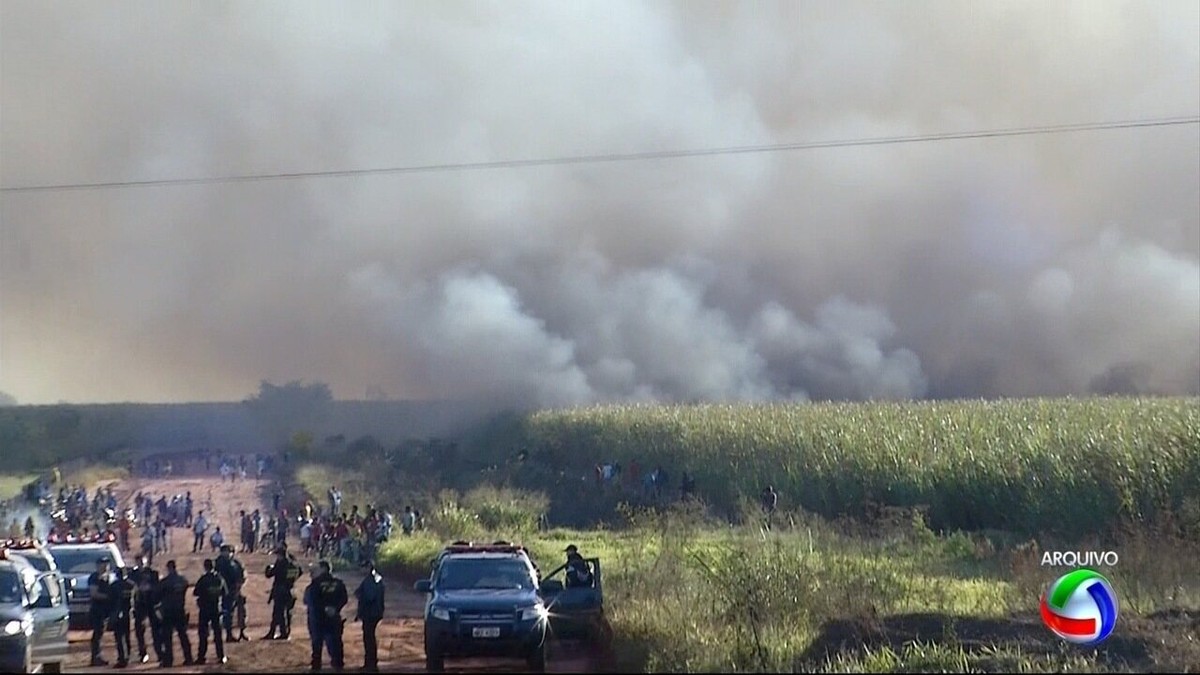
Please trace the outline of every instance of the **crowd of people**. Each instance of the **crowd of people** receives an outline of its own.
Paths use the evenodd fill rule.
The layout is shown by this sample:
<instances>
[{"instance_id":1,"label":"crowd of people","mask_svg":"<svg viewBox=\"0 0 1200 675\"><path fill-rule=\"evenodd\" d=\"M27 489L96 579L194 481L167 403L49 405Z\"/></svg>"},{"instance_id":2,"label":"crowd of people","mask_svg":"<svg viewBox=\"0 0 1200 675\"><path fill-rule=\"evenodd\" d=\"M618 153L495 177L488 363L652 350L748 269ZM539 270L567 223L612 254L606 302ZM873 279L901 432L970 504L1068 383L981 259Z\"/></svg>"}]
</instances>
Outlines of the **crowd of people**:
<instances>
[{"instance_id":1,"label":"crowd of people","mask_svg":"<svg viewBox=\"0 0 1200 675\"><path fill-rule=\"evenodd\" d=\"M37 532L32 515L23 524L14 518L9 538L46 536L49 541L90 541L98 533L129 553L140 536L140 551L130 568L114 568L108 559L101 561L90 579L91 666L109 666L103 656L105 636L111 634L118 668L138 659L147 664L152 654L163 668L175 666L177 653L185 666L207 664L210 644L218 663L227 663L225 644L246 640L247 601L243 591L247 573L236 553L273 552L274 559L263 572L270 581L271 627L263 639L289 639L296 602L294 588L304 573L296 555L288 551L289 539L299 539L299 556L321 558L310 565L311 580L303 594L312 649L312 668L319 669L325 652L335 670L344 668L342 613L349 600L344 583L332 574L329 559L337 557L363 565L368 573L353 595L359 599L355 620L362 622L366 651L364 671L378 670L375 628L383 616L384 582L371 561L379 545L392 535L392 515L370 506L361 513L357 505L342 513L339 491L336 508L321 511L308 502L300 515L290 515L283 501L283 490L277 483L270 510L241 511L232 527L239 530L240 547L218 522L210 499L198 505L191 492L173 495L137 491L123 512L111 486L89 492L84 486L62 485L56 494L44 487L34 497L51 523L48 533ZM126 469L148 476L168 476L179 466L218 472L223 480L247 479L251 470L261 480L273 462L265 455L235 457L203 450L194 457L132 463ZM204 573L193 583L179 573L174 559L168 561L161 577L154 558L173 551L172 533L183 527L191 534L192 553L212 553L203 562ZM0 516L9 517L9 510L30 509L30 504L0 504ZM189 606L194 606L198 620L192 630L195 641L189 636Z\"/></svg>"},{"instance_id":2,"label":"crowd of people","mask_svg":"<svg viewBox=\"0 0 1200 675\"><path fill-rule=\"evenodd\" d=\"M352 505L348 512L342 508L342 493L335 485L328 490L328 508L322 509L310 500L306 501L300 513L295 516L294 533L299 543L298 549L304 557L338 558L353 564L359 564L374 558L379 547L390 539L393 533L394 521L392 514L370 505L361 512L358 505ZM286 543L293 530L286 509L281 509L279 518L268 521L268 535L272 544ZM404 517L406 531L410 532L416 521L410 507ZM243 519L243 540L256 536L246 532L247 523ZM273 506L279 507L281 495L277 493L273 499Z\"/></svg>"},{"instance_id":3,"label":"crowd of people","mask_svg":"<svg viewBox=\"0 0 1200 675\"><path fill-rule=\"evenodd\" d=\"M672 491L670 475L660 464L644 474L638 461L633 461L627 469L619 461L596 464L593 469L593 479L596 485L602 489L618 488L629 494L647 499L661 500L669 496ZM695 480L688 472L683 471L678 487L680 498L685 499L695 496L696 487Z\"/></svg>"},{"instance_id":4,"label":"crowd of people","mask_svg":"<svg viewBox=\"0 0 1200 675\"><path fill-rule=\"evenodd\" d=\"M222 544L218 557L203 559L203 574L193 583L179 573L175 559L166 562L166 574L161 577L150 559L142 556L133 568L110 570L110 560L103 558L89 579L90 596L89 615L92 630L90 666L99 668L110 664L103 656L105 634L112 633L117 658L115 667L126 668L135 657L131 636L136 638L137 659L146 664L152 651L160 667L174 667L177 641L183 666L206 665L211 642L216 662L227 664L226 644L247 640L246 570L230 544ZM312 577L303 594L312 651L311 668L320 670L326 651L335 672L344 668L343 634L346 621L341 615L349 600L345 583L333 574L329 561L321 560L310 567ZM269 601L272 606L271 625L263 640L289 640L295 603L294 588L304 573L296 559L282 543L274 549L274 559L263 572L271 582ZM365 563L366 575L354 593L358 601L355 621L362 621L366 651L363 670L370 673L379 670L375 630L384 613L384 582L372 562ZM189 595L197 611L195 652L189 634Z\"/></svg>"}]
</instances>

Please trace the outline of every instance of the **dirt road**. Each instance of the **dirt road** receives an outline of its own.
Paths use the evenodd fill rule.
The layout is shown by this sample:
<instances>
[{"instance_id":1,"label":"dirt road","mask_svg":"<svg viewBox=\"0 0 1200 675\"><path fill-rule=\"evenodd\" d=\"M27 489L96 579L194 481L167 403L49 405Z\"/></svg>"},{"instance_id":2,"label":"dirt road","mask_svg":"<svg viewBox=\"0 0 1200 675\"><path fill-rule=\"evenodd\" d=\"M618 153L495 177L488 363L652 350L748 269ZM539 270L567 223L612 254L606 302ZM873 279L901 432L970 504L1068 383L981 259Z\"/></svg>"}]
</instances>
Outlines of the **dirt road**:
<instances>
[{"instance_id":1,"label":"dirt road","mask_svg":"<svg viewBox=\"0 0 1200 675\"><path fill-rule=\"evenodd\" d=\"M251 640L226 645L227 665L216 664L212 644L209 648L208 665L191 667L176 666L170 670L180 672L292 672L309 670L311 651L301 594L311 575L306 566L316 559L300 559L306 570L296 589L297 599L291 641L260 641L270 624L270 607L267 603L269 584L263 573L271 555L238 553L248 577L244 593L247 598L247 635ZM173 478L135 479L110 483L124 506L140 491L159 497L192 492L196 510L203 509L214 526L220 525L228 541L237 544L237 512L259 508L268 513L272 480L247 479L224 483L219 476L206 476L200 464L188 475L180 475L186 468L177 462ZM407 584L389 581L387 586L386 615L377 630L381 672L424 672L423 629L422 618L424 599ZM192 554L190 532L183 527L172 530L171 552L155 556L154 567L162 573L167 560L175 558L180 573L193 584L202 573L202 561L215 553ZM352 622L355 604L353 596L343 615L348 619L344 636L346 669L357 670L364 663L360 624ZM522 672L525 662L517 660L448 660L446 666L449 671L476 672ZM88 668L90 632L71 632L72 656L67 665L67 672L108 672L112 667ZM589 672L587 659L552 650L549 672ZM149 664L138 663L134 639L134 660L125 671L159 669L151 651ZM338 572L352 594L362 577L361 572ZM103 643L103 657L112 664L116 661L115 643L110 633ZM192 621L189 636L195 651L197 643L195 606L190 606ZM176 640L176 665L182 661ZM331 668L325 656L325 670Z\"/></svg>"}]
</instances>

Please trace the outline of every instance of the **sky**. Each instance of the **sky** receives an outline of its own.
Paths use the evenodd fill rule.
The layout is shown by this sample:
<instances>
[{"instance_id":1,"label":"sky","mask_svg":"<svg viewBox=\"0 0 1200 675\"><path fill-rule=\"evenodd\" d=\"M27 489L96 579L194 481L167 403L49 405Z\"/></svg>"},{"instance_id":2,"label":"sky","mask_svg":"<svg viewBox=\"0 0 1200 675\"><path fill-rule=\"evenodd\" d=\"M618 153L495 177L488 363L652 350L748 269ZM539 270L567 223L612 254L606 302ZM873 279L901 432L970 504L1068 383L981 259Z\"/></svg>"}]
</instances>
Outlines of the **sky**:
<instances>
[{"instance_id":1,"label":"sky","mask_svg":"<svg viewBox=\"0 0 1200 675\"><path fill-rule=\"evenodd\" d=\"M485 398L512 405L563 406L612 401L838 400L1085 395L1096 393L1200 394L1200 130L1192 125L635 161L113 189L0 193L0 399L19 403L238 400L256 391L260 379L327 381L337 398ZM1200 4L1193 1L819 2L207 2L141 1L70 3L0 2L0 186L13 187L398 167L949 133L1006 128L1200 115Z\"/></svg>"}]
</instances>

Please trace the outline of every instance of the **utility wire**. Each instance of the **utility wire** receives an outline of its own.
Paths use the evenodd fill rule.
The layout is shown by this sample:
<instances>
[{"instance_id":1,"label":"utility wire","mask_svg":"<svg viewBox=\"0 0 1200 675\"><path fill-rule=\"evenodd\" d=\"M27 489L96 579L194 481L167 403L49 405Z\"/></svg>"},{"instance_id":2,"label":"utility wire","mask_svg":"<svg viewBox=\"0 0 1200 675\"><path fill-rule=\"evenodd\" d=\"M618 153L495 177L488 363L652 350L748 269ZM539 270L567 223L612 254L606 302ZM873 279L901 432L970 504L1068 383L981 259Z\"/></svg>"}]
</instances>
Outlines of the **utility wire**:
<instances>
[{"instance_id":1,"label":"utility wire","mask_svg":"<svg viewBox=\"0 0 1200 675\"><path fill-rule=\"evenodd\" d=\"M211 177L2 187L0 192L21 193L130 188L139 187L196 185L335 177L354 177L376 175L498 169L656 160L723 155L751 154L834 148L887 145L969 139L991 138L1200 124L1200 116L1182 117L985 130L905 136L881 137L681 150L650 151L633 153L603 154L546 158L418 165L345 170L298 172Z\"/></svg>"}]
</instances>

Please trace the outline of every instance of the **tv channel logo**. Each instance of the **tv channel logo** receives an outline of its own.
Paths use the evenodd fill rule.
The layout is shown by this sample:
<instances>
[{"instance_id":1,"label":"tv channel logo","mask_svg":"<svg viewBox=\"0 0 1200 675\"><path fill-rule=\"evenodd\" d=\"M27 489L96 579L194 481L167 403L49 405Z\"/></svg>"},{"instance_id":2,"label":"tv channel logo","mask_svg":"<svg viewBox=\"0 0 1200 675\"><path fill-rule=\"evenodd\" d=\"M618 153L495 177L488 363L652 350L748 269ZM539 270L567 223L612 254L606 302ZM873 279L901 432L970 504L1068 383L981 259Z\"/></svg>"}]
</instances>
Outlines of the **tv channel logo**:
<instances>
[{"instance_id":1,"label":"tv channel logo","mask_svg":"<svg viewBox=\"0 0 1200 675\"><path fill-rule=\"evenodd\" d=\"M1118 612L1118 604L1115 592L1107 579L1094 570L1082 568L1065 574L1052 583L1042 595L1040 601L1040 611L1043 621L1050 630L1063 640L1080 645L1095 645L1109 637L1114 630Z\"/></svg>"}]
</instances>

